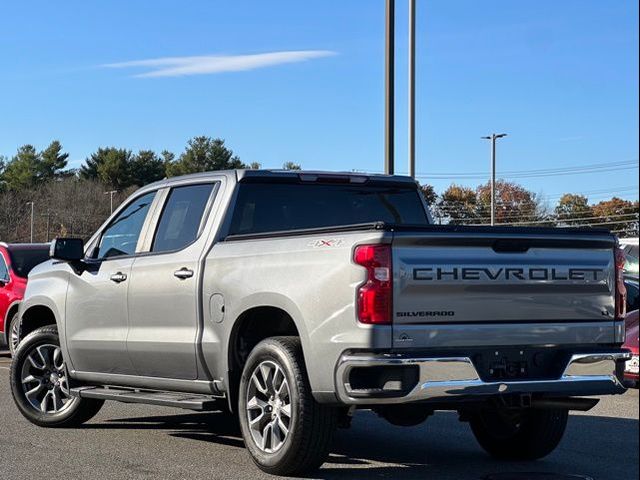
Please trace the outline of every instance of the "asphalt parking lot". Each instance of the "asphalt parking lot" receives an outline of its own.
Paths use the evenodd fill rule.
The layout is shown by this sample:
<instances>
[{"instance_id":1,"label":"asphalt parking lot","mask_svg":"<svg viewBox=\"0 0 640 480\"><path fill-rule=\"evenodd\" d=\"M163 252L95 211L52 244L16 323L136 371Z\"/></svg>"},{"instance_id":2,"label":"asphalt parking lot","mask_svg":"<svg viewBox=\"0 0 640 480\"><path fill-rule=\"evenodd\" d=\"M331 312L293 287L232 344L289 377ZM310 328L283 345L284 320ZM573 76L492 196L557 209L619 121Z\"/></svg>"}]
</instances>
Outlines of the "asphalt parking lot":
<instances>
[{"instance_id":1,"label":"asphalt parking lot","mask_svg":"<svg viewBox=\"0 0 640 480\"><path fill-rule=\"evenodd\" d=\"M101 479L245 479L273 478L257 470L246 453L235 422L227 415L220 413L205 414L150 406L107 403L99 415L80 430L42 429L32 425L20 416L12 401L8 383L10 359L6 353L0 351L0 479L100 478ZM355 418L351 429L338 431L330 459L312 478L330 479L375 477L379 478L477 480L497 473L514 472L548 472L589 476L595 480L638 479L639 415L638 390L633 390L622 396L604 399L589 413L572 415L567 434L559 449L542 461L529 463L497 463L486 456L477 445L467 425L458 422L456 415L446 412L438 413L423 425L412 428L393 427L369 412L360 412ZM532 474L521 478L535 478Z\"/></svg>"}]
</instances>

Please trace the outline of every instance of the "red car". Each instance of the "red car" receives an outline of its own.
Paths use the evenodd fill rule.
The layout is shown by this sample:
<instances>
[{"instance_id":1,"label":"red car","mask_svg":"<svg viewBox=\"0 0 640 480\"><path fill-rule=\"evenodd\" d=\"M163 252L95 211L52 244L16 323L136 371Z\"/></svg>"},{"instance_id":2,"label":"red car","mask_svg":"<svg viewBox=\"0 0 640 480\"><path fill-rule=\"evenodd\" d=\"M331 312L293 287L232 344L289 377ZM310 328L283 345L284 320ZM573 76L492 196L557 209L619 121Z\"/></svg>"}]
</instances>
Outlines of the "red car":
<instances>
[{"instance_id":1,"label":"red car","mask_svg":"<svg viewBox=\"0 0 640 480\"><path fill-rule=\"evenodd\" d=\"M27 282L28 274L34 266L49 259L49 244L8 244L0 242L0 341L5 340L12 354L17 345L19 329L17 318L18 305L23 297Z\"/></svg>"},{"instance_id":2,"label":"red car","mask_svg":"<svg viewBox=\"0 0 640 480\"><path fill-rule=\"evenodd\" d=\"M628 313L625 320L626 332L626 340L624 347L632 351L634 357L626 363L625 371L624 375L626 380L634 383L637 388L639 380L639 312L637 309Z\"/></svg>"}]
</instances>

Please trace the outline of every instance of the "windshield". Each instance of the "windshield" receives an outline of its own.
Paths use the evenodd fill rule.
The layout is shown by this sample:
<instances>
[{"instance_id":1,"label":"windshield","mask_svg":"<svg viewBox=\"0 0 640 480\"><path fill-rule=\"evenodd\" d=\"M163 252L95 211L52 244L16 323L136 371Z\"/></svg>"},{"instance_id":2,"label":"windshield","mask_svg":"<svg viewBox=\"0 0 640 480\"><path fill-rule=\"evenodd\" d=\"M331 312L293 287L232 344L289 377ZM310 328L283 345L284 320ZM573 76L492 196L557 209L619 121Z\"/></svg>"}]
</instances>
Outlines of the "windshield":
<instances>
[{"instance_id":1,"label":"windshield","mask_svg":"<svg viewBox=\"0 0 640 480\"><path fill-rule=\"evenodd\" d=\"M11 268L18 277L26 278L31 270L37 265L49 259L49 250L47 246L42 248L14 249L10 249L9 253L11 258Z\"/></svg>"},{"instance_id":2,"label":"windshield","mask_svg":"<svg viewBox=\"0 0 640 480\"><path fill-rule=\"evenodd\" d=\"M423 203L416 188L374 185L311 184L271 183L248 183L239 185L239 191L231 224L230 234L245 234L340 226L381 221L394 224L408 224L427 225L428 221Z\"/></svg>"}]
</instances>

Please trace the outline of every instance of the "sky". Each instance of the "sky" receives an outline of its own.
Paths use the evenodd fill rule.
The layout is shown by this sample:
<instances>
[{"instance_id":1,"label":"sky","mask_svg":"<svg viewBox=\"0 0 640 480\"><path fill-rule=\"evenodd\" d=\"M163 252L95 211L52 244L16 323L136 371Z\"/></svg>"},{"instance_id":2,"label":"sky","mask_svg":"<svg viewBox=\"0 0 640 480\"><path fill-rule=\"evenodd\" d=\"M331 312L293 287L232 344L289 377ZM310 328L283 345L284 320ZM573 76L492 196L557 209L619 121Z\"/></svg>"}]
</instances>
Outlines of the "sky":
<instances>
[{"instance_id":1,"label":"sky","mask_svg":"<svg viewBox=\"0 0 640 480\"><path fill-rule=\"evenodd\" d=\"M31 143L41 150L53 139L61 140L74 168L101 145L182 152L188 139L199 134L223 138L245 163L258 162L265 168L277 168L291 160L308 169L382 172L384 153L384 0L324 0L162 1L114 0L107 2L65 1L2 2L0 9L0 154L10 158L21 144ZM479 138L492 132L509 134L498 142L497 176L516 180L554 204L563 192L585 193L593 203L612 196L638 199L638 2L629 0L498 1L456 0L417 0L417 178L441 191L453 182L474 187L488 178L490 163L489 143ZM407 1L396 0L396 172L407 172ZM577 174L571 169L602 164L588 173Z\"/></svg>"}]
</instances>

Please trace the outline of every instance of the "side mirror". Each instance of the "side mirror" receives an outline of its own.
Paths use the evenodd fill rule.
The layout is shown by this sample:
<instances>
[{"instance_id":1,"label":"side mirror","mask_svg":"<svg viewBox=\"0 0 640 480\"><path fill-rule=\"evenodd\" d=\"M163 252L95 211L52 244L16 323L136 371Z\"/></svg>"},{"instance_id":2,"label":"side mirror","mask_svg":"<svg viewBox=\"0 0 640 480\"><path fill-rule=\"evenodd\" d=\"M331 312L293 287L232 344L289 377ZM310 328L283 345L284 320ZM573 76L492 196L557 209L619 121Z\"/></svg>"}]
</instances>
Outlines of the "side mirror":
<instances>
[{"instance_id":1,"label":"side mirror","mask_svg":"<svg viewBox=\"0 0 640 480\"><path fill-rule=\"evenodd\" d=\"M53 259L69 262L80 262L84 257L84 243L82 239L78 238L56 238L51 242L50 251L50 257Z\"/></svg>"}]
</instances>

